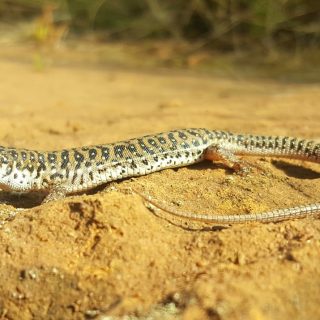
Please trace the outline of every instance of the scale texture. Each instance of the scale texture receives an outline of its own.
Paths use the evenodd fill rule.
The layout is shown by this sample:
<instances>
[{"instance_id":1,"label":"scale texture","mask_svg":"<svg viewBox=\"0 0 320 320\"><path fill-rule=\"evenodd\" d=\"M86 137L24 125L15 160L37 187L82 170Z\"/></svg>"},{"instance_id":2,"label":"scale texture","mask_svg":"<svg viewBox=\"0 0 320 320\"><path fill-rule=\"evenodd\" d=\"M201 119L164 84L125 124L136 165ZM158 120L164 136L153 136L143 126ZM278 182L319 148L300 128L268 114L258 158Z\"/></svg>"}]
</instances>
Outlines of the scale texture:
<instances>
[{"instance_id":1,"label":"scale texture","mask_svg":"<svg viewBox=\"0 0 320 320\"><path fill-rule=\"evenodd\" d=\"M109 144L43 152L32 150L0 147L0 187L5 190L24 192L39 190L49 193L46 201L60 198L68 194L86 190L105 183L123 178L143 175L168 168L186 166L207 159L221 161L239 171L242 169L242 163L237 155L258 155L296 159L320 163L320 144L310 140L289 137L244 135L221 131L216 131L199 128L192 128L161 133ZM217 222L237 222L257 220L257 218L244 215L242 219L225 215ZM299 212L304 215L319 211L319 204L313 204L313 207L302 206ZM273 216L285 218L290 215L272 211L265 220L277 220Z\"/></svg>"}]
</instances>

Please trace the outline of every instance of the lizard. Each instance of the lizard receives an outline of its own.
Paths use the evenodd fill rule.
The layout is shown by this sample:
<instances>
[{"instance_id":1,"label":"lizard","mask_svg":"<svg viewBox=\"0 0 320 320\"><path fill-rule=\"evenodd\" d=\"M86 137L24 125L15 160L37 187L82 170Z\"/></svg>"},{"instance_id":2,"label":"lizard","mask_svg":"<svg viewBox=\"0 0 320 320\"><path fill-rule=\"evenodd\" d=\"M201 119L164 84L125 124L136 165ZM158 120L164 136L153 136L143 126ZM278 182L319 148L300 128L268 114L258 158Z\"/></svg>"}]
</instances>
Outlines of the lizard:
<instances>
[{"instance_id":1,"label":"lizard","mask_svg":"<svg viewBox=\"0 0 320 320\"><path fill-rule=\"evenodd\" d=\"M4 190L21 192L38 191L47 192L44 202L61 199L67 195L87 190L109 182L125 178L144 175L165 169L186 166L205 160L219 161L239 173L246 173L247 167L238 156L263 156L288 158L320 163L320 143L310 140L291 137L239 134L223 131L200 128L191 128L165 132L113 143L52 151L41 151L4 147L0 147L0 188ZM252 221L276 221L316 214L320 212L320 203L316 203L297 207L275 210L263 213L220 215L199 215L171 210L155 202L149 197L140 194L145 199L161 209L180 217L216 223L232 223Z\"/></svg>"}]
</instances>

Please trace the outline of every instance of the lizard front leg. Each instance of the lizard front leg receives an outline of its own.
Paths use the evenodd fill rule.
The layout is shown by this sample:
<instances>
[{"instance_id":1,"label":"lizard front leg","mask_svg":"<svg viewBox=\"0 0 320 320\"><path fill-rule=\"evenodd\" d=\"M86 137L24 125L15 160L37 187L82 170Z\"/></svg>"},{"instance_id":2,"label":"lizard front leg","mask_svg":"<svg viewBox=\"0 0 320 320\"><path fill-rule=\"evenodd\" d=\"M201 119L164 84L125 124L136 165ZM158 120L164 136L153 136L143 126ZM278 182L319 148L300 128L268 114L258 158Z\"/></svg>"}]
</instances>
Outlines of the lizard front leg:
<instances>
[{"instance_id":1,"label":"lizard front leg","mask_svg":"<svg viewBox=\"0 0 320 320\"><path fill-rule=\"evenodd\" d=\"M63 186L59 185L54 185L56 186L52 186L49 190L49 192L42 202L43 203L45 203L57 200L62 199L66 197L67 191Z\"/></svg>"}]
</instances>

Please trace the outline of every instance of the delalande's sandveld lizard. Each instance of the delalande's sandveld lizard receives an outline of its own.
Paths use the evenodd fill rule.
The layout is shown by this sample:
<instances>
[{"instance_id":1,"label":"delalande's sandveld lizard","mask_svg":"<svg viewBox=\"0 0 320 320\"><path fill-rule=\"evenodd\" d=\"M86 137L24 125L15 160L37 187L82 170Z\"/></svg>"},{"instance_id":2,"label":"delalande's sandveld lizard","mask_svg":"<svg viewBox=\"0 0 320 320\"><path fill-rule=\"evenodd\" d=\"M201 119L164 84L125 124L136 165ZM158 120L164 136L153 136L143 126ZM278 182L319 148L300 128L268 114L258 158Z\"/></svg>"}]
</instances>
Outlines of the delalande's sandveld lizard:
<instances>
[{"instance_id":1,"label":"delalande's sandveld lizard","mask_svg":"<svg viewBox=\"0 0 320 320\"><path fill-rule=\"evenodd\" d=\"M84 191L99 185L112 181L128 177L139 176L169 168L185 166L205 160L220 161L237 172L245 172L246 168L238 157L244 155L278 157L293 159L299 159L312 162L320 163L320 144L313 141L289 137L271 136L261 136L234 134L227 132L197 128L171 131L114 143L46 152L0 147L0 188L4 190L23 192L36 191L42 191L47 192L46 202L64 197L68 194ZM320 203L253 214L209 215L181 212L169 209L157 204L150 197L141 195L147 200L156 206L180 217L214 223L238 223L250 221L276 221L316 214L320 212Z\"/></svg>"}]
</instances>

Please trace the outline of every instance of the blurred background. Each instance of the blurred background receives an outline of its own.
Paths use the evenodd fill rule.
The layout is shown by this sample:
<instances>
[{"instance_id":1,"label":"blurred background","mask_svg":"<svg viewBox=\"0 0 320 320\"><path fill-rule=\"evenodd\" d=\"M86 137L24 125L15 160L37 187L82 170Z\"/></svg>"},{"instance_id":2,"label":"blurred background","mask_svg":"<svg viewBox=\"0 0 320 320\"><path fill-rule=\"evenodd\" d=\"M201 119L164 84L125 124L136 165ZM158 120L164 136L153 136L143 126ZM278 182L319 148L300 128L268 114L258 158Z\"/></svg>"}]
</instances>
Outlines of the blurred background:
<instances>
[{"instance_id":1,"label":"blurred background","mask_svg":"<svg viewBox=\"0 0 320 320\"><path fill-rule=\"evenodd\" d=\"M295 74L307 80L318 80L320 72L320 1L316 0L142 0L53 0L49 1L39 0L0 0L0 38L2 48L15 44L33 45L40 50L47 50L46 54L72 47L78 47L88 42L99 47L99 61L121 64L152 65L179 68L195 68L208 72L229 73L235 70L248 74L274 76ZM33 56L35 65L40 69L46 65L44 54L39 51L39 56Z\"/></svg>"}]
</instances>

